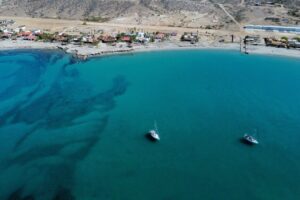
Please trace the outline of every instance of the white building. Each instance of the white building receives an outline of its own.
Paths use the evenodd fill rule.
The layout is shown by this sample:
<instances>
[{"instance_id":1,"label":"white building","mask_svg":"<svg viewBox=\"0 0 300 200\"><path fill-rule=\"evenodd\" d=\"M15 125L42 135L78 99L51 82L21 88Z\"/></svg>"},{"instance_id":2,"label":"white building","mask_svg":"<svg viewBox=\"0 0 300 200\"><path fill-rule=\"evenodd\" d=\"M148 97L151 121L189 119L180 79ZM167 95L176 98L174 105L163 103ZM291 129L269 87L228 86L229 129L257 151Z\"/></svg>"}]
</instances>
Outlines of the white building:
<instances>
[{"instance_id":1,"label":"white building","mask_svg":"<svg viewBox=\"0 0 300 200\"><path fill-rule=\"evenodd\" d=\"M146 37L145 33L143 32L138 32L136 37L136 41L137 40L140 42L149 42L150 40L150 38Z\"/></svg>"}]
</instances>

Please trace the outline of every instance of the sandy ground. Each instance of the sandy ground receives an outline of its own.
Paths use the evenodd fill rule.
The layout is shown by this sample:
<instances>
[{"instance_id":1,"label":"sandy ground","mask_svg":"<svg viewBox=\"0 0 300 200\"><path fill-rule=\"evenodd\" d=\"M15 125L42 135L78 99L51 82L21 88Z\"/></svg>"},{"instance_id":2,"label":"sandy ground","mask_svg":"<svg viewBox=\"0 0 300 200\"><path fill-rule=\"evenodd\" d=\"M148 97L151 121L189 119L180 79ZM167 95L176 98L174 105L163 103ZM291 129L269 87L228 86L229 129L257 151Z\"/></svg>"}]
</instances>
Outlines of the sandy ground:
<instances>
[{"instance_id":1,"label":"sandy ground","mask_svg":"<svg viewBox=\"0 0 300 200\"><path fill-rule=\"evenodd\" d=\"M278 56L285 56L299 58L300 60L300 49L293 49L277 48L273 47L259 46L247 46L247 52L250 54L264 54Z\"/></svg>"},{"instance_id":2,"label":"sandy ground","mask_svg":"<svg viewBox=\"0 0 300 200\"><path fill-rule=\"evenodd\" d=\"M239 51L240 47L239 43L212 43L200 42L193 45L188 43L180 42L173 42L169 41L163 42L152 43L145 45L134 44L133 47L129 47L124 43L119 43L115 46L108 45L101 43L97 46L91 46L87 45L79 46L70 44L68 45L62 45L59 43L51 43L37 42L18 40L14 41L10 40L2 40L0 43L0 50L30 49L62 49L66 52L77 56L84 59L89 57L98 56L126 53L140 52L151 51L174 50L199 49L214 49L231 50L235 50ZM277 48L262 46L247 46L247 51L251 54L264 54L280 56L286 56L300 58L300 50L290 49Z\"/></svg>"},{"instance_id":3,"label":"sandy ground","mask_svg":"<svg viewBox=\"0 0 300 200\"><path fill-rule=\"evenodd\" d=\"M63 32L71 34L78 34L81 32L88 33L92 33L100 31L112 32L127 31L132 29L139 30L147 32L155 32L159 31L170 32L176 32L180 34L186 32L194 32L205 33L207 32L213 34L221 35L232 34L232 31L216 30L210 30L195 28L174 27L168 26L162 26L140 25L124 23L105 23L89 22L85 25L83 25L83 21L75 20L48 19L39 18L19 17L14 17L0 16L0 19L12 19L17 22L12 26L15 27L22 25L26 25L28 30L33 29L40 29L44 31L55 32ZM239 35L239 31L234 34Z\"/></svg>"}]
</instances>

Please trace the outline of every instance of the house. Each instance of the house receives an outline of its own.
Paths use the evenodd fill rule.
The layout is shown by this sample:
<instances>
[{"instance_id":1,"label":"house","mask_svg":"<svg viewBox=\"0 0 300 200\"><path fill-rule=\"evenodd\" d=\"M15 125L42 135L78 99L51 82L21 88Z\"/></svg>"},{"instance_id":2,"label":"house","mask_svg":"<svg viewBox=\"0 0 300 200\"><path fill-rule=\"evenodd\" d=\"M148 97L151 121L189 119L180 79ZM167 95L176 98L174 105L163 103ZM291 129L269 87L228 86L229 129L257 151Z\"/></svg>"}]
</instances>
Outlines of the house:
<instances>
[{"instance_id":1,"label":"house","mask_svg":"<svg viewBox=\"0 0 300 200\"><path fill-rule=\"evenodd\" d=\"M8 33L10 31L6 28L4 29L2 29L3 34L4 33Z\"/></svg>"},{"instance_id":2,"label":"house","mask_svg":"<svg viewBox=\"0 0 300 200\"><path fill-rule=\"evenodd\" d=\"M96 37L92 36L90 37L88 37L88 41L86 42L91 43L98 43L99 41Z\"/></svg>"},{"instance_id":3,"label":"house","mask_svg":"<svg viewBox=\"0 0 300 200\"><path fill-rule=\"evenodd\" d=\"M26 26L25 25L21 25L23 26L20 26L14 29L15 34L16 33L19 33L25 31L26 30Z\"/></svg>"},{"instance_id":4,"label":"house","mask_svg":"<svg viewBox=\"0 0 300 200\"><path fill-rule=\"evenodd\" d=\"M161 40L165 39L166 36L165 33L158 33L155 35L155 39Z\"/></svg>"},{"instance_id":5,"label":"house","mask_svg":"<svg viewBox=\"0 0 300 200\"><path fill-rule=\"evenodd\" d=\"M128 42L128 43L132 42L132 38L129 36L125 36L127 35L123 36L119 39L123 42Z\"/></svg>"},{"instance_id":6,"label":"house","mask_svg":"<svg viewBox=\"0 0 300 200\"><path fill-rule=\"evenodd\" d=\"M10 20L4 19L5 20L0 20L0 26L6 26L14 24L16 22L14 20Z\"/></svg>"},{"instance_id":7,"label":"house","mask_svg":"<svg viewBox=\"0 0 300 200\"><path fill-rule=\"evenodd\" d=\"M267 17L266 16L265 21L280 22L280 18L276 17Z\"/></svg>"},{"instance_id":8,"label":"house","mask_svg":"<svg viewBox=\"0 0 300 200\"><path fill-rule=\"evenodd\" d=\"M264 4L269 5L275 5L275 3L271 1L268 1Z\"/></svg>"},{"instance_id":9,"label":"house","mask_svg":"<svg viewBox=\"0 0 300 200\"><path fill-rule=\"evenodd\" d=\"M300 42L299 42L296 40L289 40L288 42L288 46L294 48L300 48Z\"/></svg>"},{"instance_id":10,"label":"house","mask_svg":"<svg viewBox=\"0 0 300 200\"><path fill-rule=\"evenodd\" d=\"M281 48L279 47L283 48L287 48L287 44L286 41L281 41L274 38L264 38L266 46L271 46Z\"/></svg>"},{"instance_id":11,"label":"house","mask_svg":"<svg viewBox=\"0 0 300 200\"><path fill-rule=\"evenodd\" d=\"M26 37L33 34L32 33L31 31L23 31L25 32L21 32L21 35L24 37Z\"/></svg>"},{"instance_id":12,"label":"house","mask_svg":"<svg viewBox=\"0 0 300 200\"><path fill-rule=\"evenodd\" d=\"M11 38L11 34L9 33L5 33L0 37L3 39L7 39Z\"/></svg>"},{"instance_id":13,"label":"house","mask_svg":"<svg viewBox=\"0 0 300 200\"><path fill-rule=\"evenodd\" d=\"M19 33L20 31L20 29L19 28L15 28L14 31L15 33Z\"/></svg>"},{"instance_id":14,"label":"house","mask_svg":"<svg viewBox=\"0 0 300 200\"><path fill-rule=\"evenodd\" d=\"M32 30L32 32L35 36L36 35L42 34L42 31L39 29L36 29Z\"/></svg>"},{"instance_id":15,"label":"house","mask_svg":"<svg viewBox=\"0 0 300 200\"><path fill-rule=\"evenodd\" d=\"M24 25L22 25L18 27L20 30L21 31L25 31L26 30L26 26Z\"/></svg>"},{"instance_id":16,"label":"house","mask_svg":"<svg viewBox=\"0 0 300 200\"><path fill-rule=\"evenodd\" d=\"M258 35L251 36L247 35L244 39L244 44L251 44L256 45L256 44L260 43L260 36Z\"/></svg>"},{"instance_id":17,"label":"house","mask_svg":"<svg viewBox=\"0 0 300 200\"><path fill-rule=\"evenodd\" d=\"M59 42L68 42L68 38L67 35L63 34L64 35L58 35L60 34L56 35L54 39Z\"/></svg>"},{"instance_id":18,"label":"house","mask_svg":"<svg viewBox=\"0 0 300 200\"><path fill-rule=\"evenodd\" d=\"M281 26L265 25L248 25L244 26L244 28L247 32L249 30L252 31L261 31L278 32L283 32L294 33L299 34L300 32L300 27L298 26Z\"/></svg>"},{"instance_id":19,"label":"house","mask_svg":"<svg viewBox=\"0 0 300 200\"><path fill-rule=\"evenodd\" d=\"M86 35L88 36L83 36L81 39L82 42L87 43L93 43L98 42L98 39L93 35Z\"/></svg>"},{"instance_id":20,"label":"house","mask_svg":"<svg viewBox=\"0 0 300 200\"><path fill-rule=\"evenodd\" d=\"M117 41L116 37L115 37L108 35L104 35L106 36L100 36L100 40L104 43L113 43Z\"/></svg>"},{"instance_id":21,"label":"house","mask_svg":"<svg viewBox=\"0 0 300 200\"><path fill-rule=\"evenodd\" d=\"M138 32L136 36L136 41L143 43L149 42L150 41L150 37L149 37L143 32Z\"/></svg>"},{"instance_id":22,"label":"house","mask_svg":"<svg viewBox=\"0 0 300 200\"><path fill-rule=\"evenodd\" d=\"M76 44L80 44L81 40L81 38L80 37L77 37L73 38L73 43Z\"/></svg>"},{"instance_id":23,"label":"house","mask_svg":"<svg viewBox=\"0 0 300 200\"><path fill-rule=\"evenodd\" d=\"M187 32L183 34L181 38L181 41L193 42L197 42L199 38L198 39L198 35L199 34L195 33L190 32L192 33L187 33Z\"/></svg>"},{"instance_id":24,"label":"house","mask_svg":"<svg viewBox=\"0 0 300 200\"><path fill-rule=\"evenodd\" d=\"M24 37L24 40L34 41L38 38L34 35L31 35Z\"/></svg>"}]
</instances>

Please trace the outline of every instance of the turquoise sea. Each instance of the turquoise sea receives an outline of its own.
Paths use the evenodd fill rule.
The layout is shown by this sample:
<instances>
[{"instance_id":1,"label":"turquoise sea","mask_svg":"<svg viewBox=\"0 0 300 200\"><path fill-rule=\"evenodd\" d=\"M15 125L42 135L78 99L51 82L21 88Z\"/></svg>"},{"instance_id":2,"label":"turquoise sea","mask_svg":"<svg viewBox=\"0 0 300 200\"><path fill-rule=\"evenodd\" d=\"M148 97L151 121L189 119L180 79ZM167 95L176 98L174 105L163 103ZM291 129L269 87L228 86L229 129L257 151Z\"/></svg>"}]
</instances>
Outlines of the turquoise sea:
<instances>
[{"instance_id":1,"label":"turquoise sea","mask_svg":"<svg viewBox=\"0 0 300 200\"><path fill-rule=\"evenodd\" d=\"M94 58L87 61L79 61L59 51L4 51L0 52L0 200L184 200L257 200L293 200L300 199L300 59L255 55L244 55L234 51L215 51L203 50L152 52ZM256 146L247 146L239 140L245 132L252 133L255 128L260 144ZM157 124L161 138L161 142L153 143L145 138L145 133L154 126L154 120Z\"/></svg>"}]
</instances>

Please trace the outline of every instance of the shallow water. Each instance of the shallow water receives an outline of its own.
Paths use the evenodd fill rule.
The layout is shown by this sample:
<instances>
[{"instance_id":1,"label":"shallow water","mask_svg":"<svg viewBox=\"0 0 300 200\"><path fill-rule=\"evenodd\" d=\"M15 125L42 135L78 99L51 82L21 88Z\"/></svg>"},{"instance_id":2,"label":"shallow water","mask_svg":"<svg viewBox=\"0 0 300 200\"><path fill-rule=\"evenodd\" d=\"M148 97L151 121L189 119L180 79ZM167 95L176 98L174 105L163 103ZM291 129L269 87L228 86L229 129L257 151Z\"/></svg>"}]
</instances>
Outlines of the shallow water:
<instances>
[{"instance_id":1,"label":"shallow water","mask_svg":"<svg viewBox=\"0 0 300 200\"><path fill-rule=\"evenodd\" d=\"M253 55L243 55L233 51L202 51L153 52L91 59L85 62L79 62L60 52L46 51L9 51L0 53L0 199L35 199L39 200L66 199L94 200L99 199L139 200L144 199L261 199L265 200L300 199L300 191L300 60L295 59ZM240 138L245 132L252 133L256 128L260 145L253 147L247 146L240 142ZM153 127L154 119L157 123L161 137L161 143L152 143L145 138L145 133Z\"/></svg>"}]
</instances>

